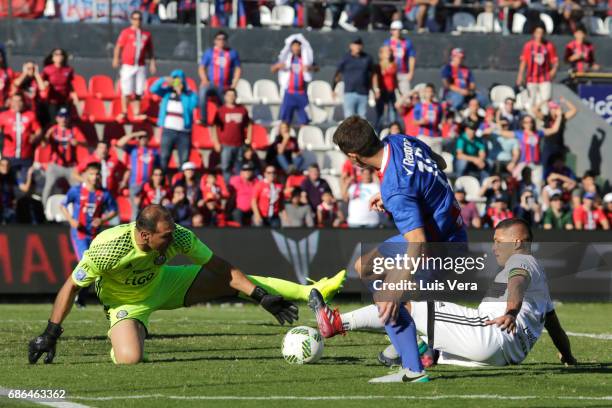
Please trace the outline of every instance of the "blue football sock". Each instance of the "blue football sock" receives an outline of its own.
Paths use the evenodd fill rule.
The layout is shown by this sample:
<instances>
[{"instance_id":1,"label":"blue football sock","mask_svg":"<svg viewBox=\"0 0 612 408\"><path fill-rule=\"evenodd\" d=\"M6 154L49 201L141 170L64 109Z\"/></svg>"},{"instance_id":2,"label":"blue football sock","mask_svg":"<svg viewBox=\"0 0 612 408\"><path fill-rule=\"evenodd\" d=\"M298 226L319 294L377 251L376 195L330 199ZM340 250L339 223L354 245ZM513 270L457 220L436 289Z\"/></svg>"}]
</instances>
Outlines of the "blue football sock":
<instances>
[{"instance_id":1,"label":"blue football sock","mask_svg":"<svg viewBox=\"0 0 612 408\"><path fill-rule=\"evenodd\" d=\"M402 368L407 368L414 372L419 372L424 370L420 359L416 335L416 329L414 321L402 303L395 324L387 323L385 326L385 330L389 337L393 345L400 355L402 362Z\"/></svg>"}]
</instances>

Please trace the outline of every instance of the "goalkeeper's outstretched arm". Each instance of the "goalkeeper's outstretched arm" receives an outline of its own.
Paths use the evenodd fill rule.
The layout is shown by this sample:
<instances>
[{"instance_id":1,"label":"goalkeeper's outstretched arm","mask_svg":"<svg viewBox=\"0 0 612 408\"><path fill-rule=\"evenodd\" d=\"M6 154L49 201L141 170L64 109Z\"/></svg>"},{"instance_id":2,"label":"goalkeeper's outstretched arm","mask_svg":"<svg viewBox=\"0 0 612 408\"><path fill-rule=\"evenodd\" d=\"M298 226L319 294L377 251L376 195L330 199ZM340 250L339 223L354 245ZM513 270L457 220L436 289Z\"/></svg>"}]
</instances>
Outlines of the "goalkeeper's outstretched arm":
<instances>
[{"instance_id":1,"label":"goalkeeper's outstretched arm","mask_svg":"<svg viewBox=\"0 0 612 408\"><path fill-rule=\"evenodd\" d=\"M47 327L44 332L29 342L28 349L28 359L31 364L36 363L43 353L47 353L44 362L46 364L51 363L55 357L56 343L63 331L61 324L71 310L76 295L81 288L75 284L71 276L66 281L56 296L51 315L49 319Z\"/></svg>"}]
</instances>

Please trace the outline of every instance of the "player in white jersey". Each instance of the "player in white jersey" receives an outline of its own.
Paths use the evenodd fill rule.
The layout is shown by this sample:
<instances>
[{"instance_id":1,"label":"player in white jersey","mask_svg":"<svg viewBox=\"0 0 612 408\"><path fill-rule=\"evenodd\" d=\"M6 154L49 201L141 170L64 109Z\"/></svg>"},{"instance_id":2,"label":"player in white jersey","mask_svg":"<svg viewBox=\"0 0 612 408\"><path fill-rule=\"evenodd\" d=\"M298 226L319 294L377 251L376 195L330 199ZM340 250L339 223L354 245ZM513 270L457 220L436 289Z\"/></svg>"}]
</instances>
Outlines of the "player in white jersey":
<instances>
[{"instance_id":1,"label":"player in white jersey","mask_svg":"<svg viewBox=\"0 0 612 408\"><path fill-rule=\"evenodd\" d=\"M532 233L527 223L518 217L500 222L495 229L494 242L494 251L497 263L504 268L496 276L487 295L477 308L470 308L448 302L435 302L435 312L433 318L434 349L440 353L438 363L470 366L518 364L523 361L546 327L559 353L560 361L565 364L576 364L568 338L558 320L549 294L546 276L531 252ZM380 327L375 308L369 306L340 316L346 330ZM429 316L426 302L407 302L406 306L413 318L418 332L427 334ZM395 349L390 345L379 359L384 363L394 360ZM391 375L388 382L395 382L395 377Z\"/></svg>"}]
</instances>

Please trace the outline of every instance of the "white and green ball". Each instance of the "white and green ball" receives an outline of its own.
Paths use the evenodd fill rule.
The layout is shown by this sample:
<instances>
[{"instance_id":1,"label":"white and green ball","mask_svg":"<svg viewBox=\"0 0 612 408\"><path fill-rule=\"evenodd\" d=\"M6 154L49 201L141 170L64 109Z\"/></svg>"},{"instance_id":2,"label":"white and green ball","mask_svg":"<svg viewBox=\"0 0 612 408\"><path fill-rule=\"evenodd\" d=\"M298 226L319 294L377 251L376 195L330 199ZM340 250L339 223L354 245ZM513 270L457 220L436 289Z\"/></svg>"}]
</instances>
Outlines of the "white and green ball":
<instances>
[{"instance_id":1,"label":"white and green ball","mask_svg":"<svg viewBox=\"0 0 612 408\"><path fill-rule=\"evenodd\" d=\"M305 326L299 326L288 331L283 340L282 347L282 353L285 360L291 364L305 364L317 362L322 356L324 348L323 339L319 331L313 328Z\"/></svg>"}]
</instances>

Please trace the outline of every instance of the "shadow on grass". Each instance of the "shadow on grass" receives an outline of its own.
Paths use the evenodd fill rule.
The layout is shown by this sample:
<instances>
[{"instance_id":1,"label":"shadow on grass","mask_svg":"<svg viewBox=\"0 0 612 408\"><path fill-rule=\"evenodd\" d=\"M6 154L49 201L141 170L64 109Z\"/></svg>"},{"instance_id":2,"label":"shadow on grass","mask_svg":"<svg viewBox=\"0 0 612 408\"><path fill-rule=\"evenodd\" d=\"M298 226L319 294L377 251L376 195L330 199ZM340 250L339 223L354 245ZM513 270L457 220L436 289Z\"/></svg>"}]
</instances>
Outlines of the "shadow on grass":
<instances>
[{"instance_id":1,"label":"shadow on grass","mask_svg":"<svg viewBox=\"0 0 612 408\"><path fill-rule=\"evenodd\" d=\"M558 364L545 365L533 363L514 366L488 368L467 368L459 370L456 368L441 366L434 367L429 373L435 374L435 379L472 378L503 377L506 376L527 376L549 374L557 374L561 375L570 374L612 374L612 363L593 363L583 364L573 367L565 367Z\"/></svg>"}]
</instances>

